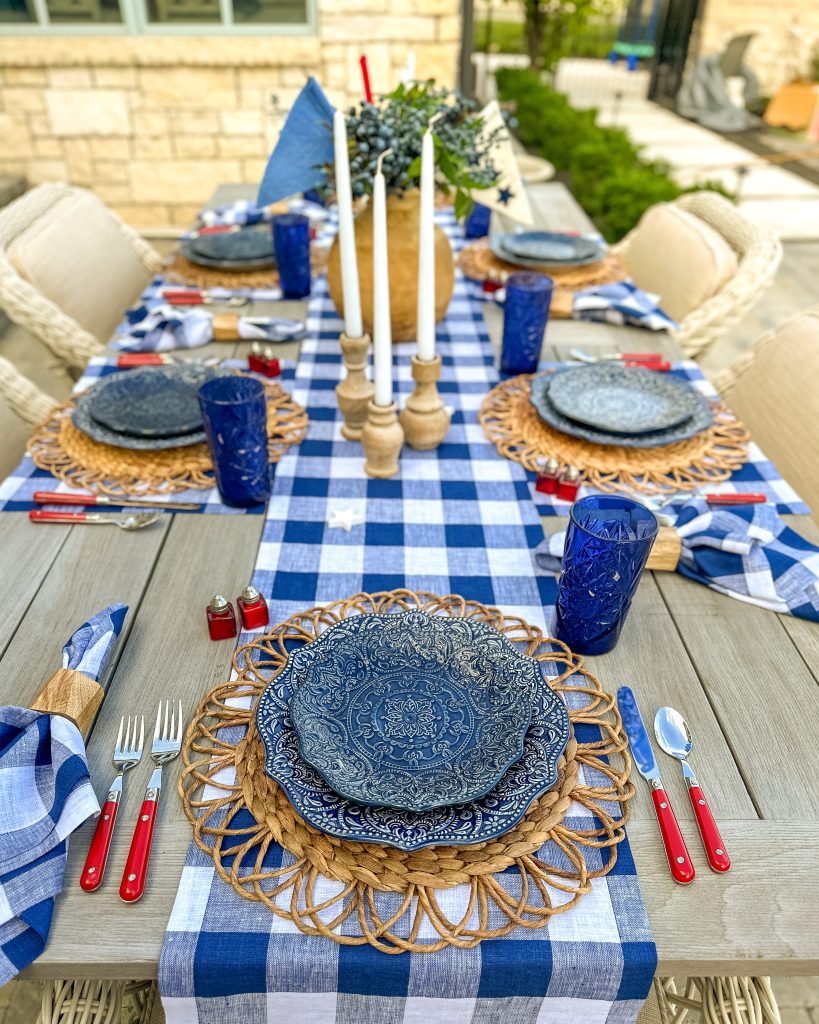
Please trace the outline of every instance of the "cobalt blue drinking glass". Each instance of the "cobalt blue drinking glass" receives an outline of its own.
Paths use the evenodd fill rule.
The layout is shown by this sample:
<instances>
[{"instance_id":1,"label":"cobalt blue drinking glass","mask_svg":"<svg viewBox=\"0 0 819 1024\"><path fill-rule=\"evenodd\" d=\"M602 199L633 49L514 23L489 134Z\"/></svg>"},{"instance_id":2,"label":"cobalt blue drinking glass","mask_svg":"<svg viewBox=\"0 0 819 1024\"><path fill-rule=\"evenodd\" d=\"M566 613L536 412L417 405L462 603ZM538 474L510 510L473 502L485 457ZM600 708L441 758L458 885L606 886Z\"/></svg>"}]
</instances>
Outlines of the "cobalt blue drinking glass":
<instances>
[{"instance_id":1,"label":"cobalt blue drinking glass","mask_svg":"<svg viewBox=\"0 0 819 1024\"><path fill-rule=\"evenodd\" d=\"M553 281L545 275L532 272L514 273L507 279L500 372L507 376L532 373L537 370L553 292Z\"/></svg>"},{"instance_id":2,"label":"cobalt blue drinking glass","mask_svg":"<svg viewBox=\"0 0 819 1024\"><path fill-rule=\"evenodd\" d=\"M273 220L274 245L281 286L284 297L290 299L303 298L311 293L310 239L309 220L305 215L288 213L276 216Z\"/></svg>"},{"instance_id":3,"label":"cobalt blue drinking glass","mask_svg":"<svg viewBox=\"0 0 819 1024\"><path fill-rule=\"evenodd\" d=\"M225 505L237 507L247 507L266 501L270 494L270 471L268 462L265 388L259 380L246 376L226 375L207 381L198 391L207 439L214 465L217 487Z\"/></svg>"},{"instance_id":4,"label":"cobalt blue drinking glass","mask_svg":"<svg viewBox=\"0 0 819 1024\"><path fill-rule=\"evenodd\" d=\"M466 219L464 230L466 238L473 239L484 237L488 234L491 217L491 209L479 203L475 203L473 210Z\"/></svg>"},{"instance_id":5,"label":"cobalt blue drinking glass","mask_svg":"<svg viewBox=\"0 0 819 1024\"><path fill-rule=\"evenodd\" d=\"M658 530L657 520L649 510L638 503L622 497L594 495L580 500L572 506L565 542L561 574L558 587L556 636L578 654L596 655L607 652L615 646Z\"/></svg>"}]
</instances>

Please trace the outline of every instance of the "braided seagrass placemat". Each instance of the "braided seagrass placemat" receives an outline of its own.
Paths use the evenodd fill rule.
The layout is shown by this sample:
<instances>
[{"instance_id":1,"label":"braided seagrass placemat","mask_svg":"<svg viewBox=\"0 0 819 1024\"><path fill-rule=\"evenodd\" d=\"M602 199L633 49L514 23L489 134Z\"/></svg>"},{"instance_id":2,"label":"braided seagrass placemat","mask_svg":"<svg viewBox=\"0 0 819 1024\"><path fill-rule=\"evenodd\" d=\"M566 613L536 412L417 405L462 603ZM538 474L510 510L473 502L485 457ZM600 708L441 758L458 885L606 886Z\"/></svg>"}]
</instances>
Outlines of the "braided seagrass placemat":
<instances>
[{"instance_id":1,"label":"braided seagrass placemat","mask_svg":"<svg viewBox=\"0 0 819 1024\"><path fill-rule=\"evenodd\" d=\"M178 250L168 257L165 264L164 273L166 283L187 285L192 287L207 288L223 287L232 289L247 288L276 288L279 284L279 274L276 266L255 271L233 271L200 266L190 261ZM311 242L311 268L314 276L322 274L326 271L328 251L325 247Z\"/></svg>"},{"instance_id":2,"label":"braided seagrass placemat","mask_svg":"<svg viewBox=\"0 0 819 1024\"><path fill-rule=\"evenodd\" d=\"M218 875L247 900L263 902L276 916L290 919L304 934L324 936L342 945L369 944L385 952L431 952L450 946L469 948L518 928L542 928L552 916L570 911L591 888L592 878L607 874L615 864L633 789L625 740L614 701L569 649L519 618L460 596L398 590L370 595L364 593L295 615L235 653L235 680L215 687L201 702L186 735L179 792L198 847L213 858ZM565 697L573 725L597 726L600 739L580 743L572 732L554 788L532 803L522 820L501 838L471 846L439 846L408 852L390 846L337 839L318 831L299 817L278 785L263 772L263 745L255 726L255 701L286 662L288 650L311 641L335 623L352 615L397 613L418 609L427 613L485 622L506 634L522 652L545 664L553 689ZM457 920L446 916L435 891L469 885L468 905ZM597 827L580 829L565 818L573 800L595 815ZM285 867L265 868L265 856L273 842L292 854ZM500 885L498 872L517 872L520 886ZM389 915L379 910L379 894L392 893ZM583 852L588 850L598 866L590 869ZM249 827L247 810L256 822Z\"/></svg>"},{"instance_id":3,"label":"braided seagrass placemat","mask_svg":"<svg viewBox=\"0 0 819 1024\"><path fill-rule=\"evenodd\" d=\"M35 465L71 486L114 497L176 493L190 489L205 489L214 487L213 465L206 443L155 451L137 451L119 448L96 441L76 428L70 418L75 402L70 399L51 412L50 416L32 433L27 449ZM268 452L270 462L276 463L291 445L301 443L308 425L307 412L276 382L266 381Z\"/></svg>"},{"instance_id":4,"label":"braided seagrass placemat","mask_svg":"<svg viewBox=\"0 0 819 1024\"><path fill-rule=\"evenodd\" d=\"M580 467L583 481L604 492L640 493L649 496L696 489L728 479L732 473L747 462L750 436L742 423L720 402L713 402L714 422L710 428L686 440L662 447L645 449L600 445L562 433L543 422L530 400L532 375L523 375L501 382L492 389L482 403L479 418L487 437L504 457L519 462L529 471L540 472L548 458L556 458L563 468L570 465Z\"/></svg>"},{"instance_id":5,"label":"braided seagrass placemat","mask_svg":"<svg viewBox=\"0 0 819 1024\"><path fill-rule=\"evenodd\" d=\"M571 318L574 293L582 289L624 281L628 276L626 268L621 259L609 250L601 261L583 267L553 268L542 271L553 279L555 285L549 315L558 318ZM466 245L457 257L457 267L470 279L505 284L509 275L526 269L501 259L492 252L488 238L483 238Z\"/></svg>"}]
</instances>

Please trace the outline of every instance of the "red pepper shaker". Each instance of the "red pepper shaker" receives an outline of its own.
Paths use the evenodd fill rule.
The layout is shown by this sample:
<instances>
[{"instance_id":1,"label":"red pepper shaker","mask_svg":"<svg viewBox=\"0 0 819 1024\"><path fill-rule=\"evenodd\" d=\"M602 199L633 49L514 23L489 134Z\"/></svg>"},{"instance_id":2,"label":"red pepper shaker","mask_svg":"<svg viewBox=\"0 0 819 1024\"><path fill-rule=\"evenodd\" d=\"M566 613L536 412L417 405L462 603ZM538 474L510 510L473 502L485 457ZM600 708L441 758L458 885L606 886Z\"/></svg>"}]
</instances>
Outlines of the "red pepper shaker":
<instances>
[{"instance_id":1,"label":"red pepper shaker","mask_svg":"<svg viewBox=\"0 0 819 1024\"><path fill-rule=\"evenodd\" d=\"M244 629L254 629L269 624L269 612L266 600L255 587L249 585L237 599L237 605Z\"/></svg>"},{"instance_id":2,"label":"red pepper shaker","mask_svg":"<svg viewBox=\"0 0 819 1024\"><path fill-rule=\"evenodd\" d=\"M208 628L211 639L215 641L235 637L238 633L235 613L232 604L224 597L218 594L213 596L206 610L208 623Z\"/></svg>"},{"instance_id":3,"label":"red pepper shaker","mask_svg":"<svg viewBox=\"0 0 819 1024\"><path fill-rule=\"evenodd\" d=\"M580 484L580 470L575 466L569 465L563 473L558 482L556 492L557 497L573 503L576 499Z\"/></svg>"},{"instance_id":4,"label":"red pepper shaker","mask_svg":"<svg viewBox=\"0 0 819 1024\"><path fill-rule=\"evenodd\" d=\"M550 494L556 494L558 482L560 475L560 463L553 457L548 459L545 465L542 473L538 474L535 486L538 492Z\"/></svg>"}]
</instances>

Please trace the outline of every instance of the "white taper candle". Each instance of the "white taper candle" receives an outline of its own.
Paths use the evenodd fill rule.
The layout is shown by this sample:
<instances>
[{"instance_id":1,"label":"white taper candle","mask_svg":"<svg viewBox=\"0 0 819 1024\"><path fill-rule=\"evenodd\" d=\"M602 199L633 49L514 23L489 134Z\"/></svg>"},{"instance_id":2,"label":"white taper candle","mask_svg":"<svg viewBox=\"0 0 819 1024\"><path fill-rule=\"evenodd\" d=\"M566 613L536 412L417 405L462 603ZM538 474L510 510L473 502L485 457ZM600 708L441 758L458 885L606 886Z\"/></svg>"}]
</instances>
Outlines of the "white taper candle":
<instances>
[{"instance_id":1,"label":"white taper candle","mask_svg":"<svg viewBox=\"0 0 819 1024\"><path fill-rule=\"evenodd\" d=\"M363 331L353 216L348 145L345 114L337 109L334 114L335 179L338 208L340 256L344 310L345 332L349 338L362 337Z\"/></svg>"},{"instance_id":2,"label":"white taper candle","mask_svg":"<svg viewBox=\"0 0 819 1024\"><path fill-rule=\"evenodd\" d=\"M377 406L389 406L392 402L392 348L386 210L386 192L385 179L381 169L382 153L374 179L373 200L373 354L375 385L374 401Z\"/></svg>"},{"instance_id":3,"label":"white taper candle","mask_svg":"<svg viewBox=\"0 0 819 1024\"><path fill-rule=\"evenodd\" d=\"M435 179L434 145L431 131L427 130L423 135L422 144L420 186L419 247L417 315L417 333L418 359L428 361L435 357L435 250L434 217Z\"/></svg>"}]
</instances>

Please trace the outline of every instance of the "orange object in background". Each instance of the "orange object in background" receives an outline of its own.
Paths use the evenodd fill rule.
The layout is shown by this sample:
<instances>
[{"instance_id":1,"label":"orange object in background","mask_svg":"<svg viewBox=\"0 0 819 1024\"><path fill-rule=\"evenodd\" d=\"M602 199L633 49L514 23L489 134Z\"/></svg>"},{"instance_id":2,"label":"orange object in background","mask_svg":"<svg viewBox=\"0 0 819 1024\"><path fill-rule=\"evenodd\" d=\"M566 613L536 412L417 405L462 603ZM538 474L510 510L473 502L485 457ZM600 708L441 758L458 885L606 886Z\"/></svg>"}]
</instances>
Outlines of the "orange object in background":
<instances>
[{"instance_id":1,"label":"orange object in background","mask_svg":"<svg viewBox=\"0 0 819 1024\"><path fill-rule=\"evenodd\" d=\"M817 122L817 107L819 107L819 84L808 82L792 82L780 88L771 99L763 115L763 121L767 126L786 128L793 131L804 131Z\"/></svg>"}]
</instances>

